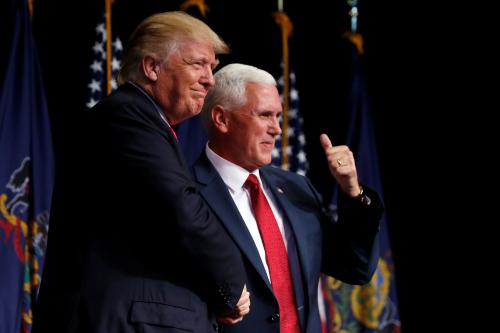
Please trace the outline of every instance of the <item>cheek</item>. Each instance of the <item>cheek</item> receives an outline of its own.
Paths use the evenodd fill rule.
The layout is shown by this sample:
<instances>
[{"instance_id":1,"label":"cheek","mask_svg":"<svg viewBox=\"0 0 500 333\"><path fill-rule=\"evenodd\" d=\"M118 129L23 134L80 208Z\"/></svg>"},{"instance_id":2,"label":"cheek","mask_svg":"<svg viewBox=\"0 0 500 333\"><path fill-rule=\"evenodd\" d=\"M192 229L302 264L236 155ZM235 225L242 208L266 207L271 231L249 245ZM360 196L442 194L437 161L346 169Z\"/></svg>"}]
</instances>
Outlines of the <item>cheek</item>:
<instances>
[{"instance_id":1,"label":"cheek","mask_svg":"<svg viewBox=\"0 0 500 333\"><path fill-rule=\"evenodd\" d=\"M184 76L184 81L187 86L191 86L196 84L196 83L200 81L202 75L198 73L194 73L190 72L191 73L186 73L185 78Z\"/></svg>"}]
</instances>

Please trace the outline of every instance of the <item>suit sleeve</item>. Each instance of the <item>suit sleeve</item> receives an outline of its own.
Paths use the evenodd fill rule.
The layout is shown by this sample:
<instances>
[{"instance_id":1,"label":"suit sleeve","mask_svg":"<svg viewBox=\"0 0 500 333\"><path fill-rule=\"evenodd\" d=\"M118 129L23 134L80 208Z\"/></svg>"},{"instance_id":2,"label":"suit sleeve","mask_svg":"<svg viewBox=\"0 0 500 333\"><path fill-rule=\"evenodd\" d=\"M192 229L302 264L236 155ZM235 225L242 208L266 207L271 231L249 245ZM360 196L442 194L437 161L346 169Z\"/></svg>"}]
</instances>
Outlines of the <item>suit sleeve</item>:
<instances>
[{"instance_id":1,"label":"suit sleeve","mask_svg":"<svg viewBox=\"0 0 500 333\"><path fill-rule=\"evenodd\" d=\"M186 256L189 262L169 269L183 269L183 265L189 265L191 270L196 271L200 284L210 280L211 293L223 314L233 310L242 292L245 278L243 263L238 250L220 223L199 195L175 141L168 133L168 128L154 119L154 115L148 114L133 105L128 104L109 113L103 128L105 140L100 143L103 153L102 158L109 163L109 173L115 180L111 185L120 188L116 192L126 203L124 209L130 209L131 214L135 214L141 222L140 228L132 226L143 237L142 230L147 230L150 241L145 241L144 246L152 250L159 259L158 266L162 267L162 252L179 250L179 256ZM177 254L169 252L170 257ZM175 247L170 244L175 243Z\"/></svg>"},{"instance_id":2,"label":"suit sleeve","mask_svg":"<svg viewBox=\"0 0 500 333\"><path fill-rule=\"evenodd\" d=\"M371 203L367 205L347 196L340 191L337 210L337 220L330 214L323 214L322 225L322 272L350 284L365 284L369 282L377 267L379 256L379 226L383 210L383 205L377 193L363 185L366 195L371 199ZM319 198L319 194L313 189L314 194Z\"/></svg>"}]
</instances>

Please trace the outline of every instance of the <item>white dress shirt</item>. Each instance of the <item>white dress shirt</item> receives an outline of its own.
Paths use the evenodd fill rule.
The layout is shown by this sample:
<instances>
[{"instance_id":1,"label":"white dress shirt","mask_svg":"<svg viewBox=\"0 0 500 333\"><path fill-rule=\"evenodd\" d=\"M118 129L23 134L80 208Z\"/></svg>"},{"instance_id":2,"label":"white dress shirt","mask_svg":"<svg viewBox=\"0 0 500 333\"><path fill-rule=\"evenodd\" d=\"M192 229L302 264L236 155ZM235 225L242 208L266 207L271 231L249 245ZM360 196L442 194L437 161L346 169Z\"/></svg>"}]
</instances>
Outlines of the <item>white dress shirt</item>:
<instances>
[{"instance_id":1,"label":"white dress shirt","mask_svg":"<svg viewBox=\"0 0 500 333\"><path fill-rule=\"evenodd\" d=\"M245 223L247 228L250 233L257 248L268 277L270 279L264 246L253 212L251 205L250 192L243 186L250 173L245 169L221 157L211 150L207 143L205 151L208 158L218 172L228 189L230 194L240 213ZM259 169L252 172L257 178L273 212L286 247L287 243L285 235L282 214L280 210L275 203L271 193L266 184L263 184L259 174Z\"/></svg>"}]
</instances>

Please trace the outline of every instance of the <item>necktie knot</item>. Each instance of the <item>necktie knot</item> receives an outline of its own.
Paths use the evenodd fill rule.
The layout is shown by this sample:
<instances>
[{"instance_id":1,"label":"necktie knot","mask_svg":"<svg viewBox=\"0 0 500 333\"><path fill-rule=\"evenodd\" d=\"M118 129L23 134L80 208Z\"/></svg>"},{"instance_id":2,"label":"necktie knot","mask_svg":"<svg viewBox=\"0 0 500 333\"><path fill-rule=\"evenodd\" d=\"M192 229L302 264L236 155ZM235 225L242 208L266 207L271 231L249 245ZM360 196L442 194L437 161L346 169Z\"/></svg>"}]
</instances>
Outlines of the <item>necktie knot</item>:
<instances>
[{"instance_id":1,"label":"necktie knot","mask_svg":"<svg viewBox=\"0 0 500 333\"><path fill-rule=\"evenodd\" d=\"M244 187L248 188L251 191L257 191L257 193L260 187L260 186L259 182L257 178L254 174L250 174L244 184Z\"/></svg>"}]
</instances>

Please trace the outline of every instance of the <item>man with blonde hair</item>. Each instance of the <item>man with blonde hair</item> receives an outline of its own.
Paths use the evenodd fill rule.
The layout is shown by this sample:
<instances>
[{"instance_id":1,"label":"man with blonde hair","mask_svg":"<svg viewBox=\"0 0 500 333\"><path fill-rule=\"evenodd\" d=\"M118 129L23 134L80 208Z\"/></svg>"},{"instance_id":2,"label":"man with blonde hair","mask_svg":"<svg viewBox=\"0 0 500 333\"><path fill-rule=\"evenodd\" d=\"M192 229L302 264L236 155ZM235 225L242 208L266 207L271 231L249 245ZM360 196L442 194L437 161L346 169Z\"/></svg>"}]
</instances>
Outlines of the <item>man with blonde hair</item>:
<instances>
[{"instance_id":1,"label":"man with blonde hair","mask_svg":"<svg viewBox=\"0 0 500 333\"><path fill-rule=\"evenodd\" d=\"M229 51L227 45L204 23L182 12L167 12L148 17L136 28L126 50L119 78L120 87L90 110L84 126L81 159L76 167L78 171L71 170L71 185L55 195L48 245L48 252L39 299L34 316L33 333L58 332L126 333L131 332L212 332L217 330L216 316L225 323L237 323L249 312L249 293L244 289L245 279L244 269L239 252L214 214L201 198L189 173L174 132L171 126L199 113L208 91L214 84L212 72L217 64L216 54Z\"/></svg>"}]
</instances>

